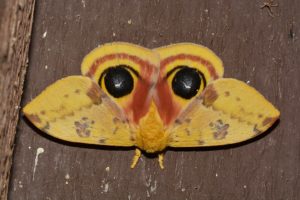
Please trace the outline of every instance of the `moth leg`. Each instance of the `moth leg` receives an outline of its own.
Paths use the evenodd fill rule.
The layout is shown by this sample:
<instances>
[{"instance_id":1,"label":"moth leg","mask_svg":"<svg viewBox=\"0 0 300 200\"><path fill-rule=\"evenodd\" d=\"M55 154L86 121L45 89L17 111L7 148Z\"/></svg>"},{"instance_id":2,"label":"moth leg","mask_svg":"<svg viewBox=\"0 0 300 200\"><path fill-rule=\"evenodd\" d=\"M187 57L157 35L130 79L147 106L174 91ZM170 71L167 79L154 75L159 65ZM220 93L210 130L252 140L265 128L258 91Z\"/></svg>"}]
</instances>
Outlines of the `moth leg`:
<instances>
[{"instance_id":1,"label":"moth leg","mask_svg":"<svg viewBox=\"0 0 300 200\"><path fill-rule=\"evenodd\" d=\"M158 156L158 160L160 168L163 169L164 169L163 161L164 159L164 154L162 153L161 152Z\"/></svg>"},{"instance_id":2,"label":"moth leg","mask_svg":"<svg viewBox=\"0 0 300 200\"><path fill-rule=\"evenodd\" d=\"M141 156L141 150L137 148L136 147L135 154L132 161L131 168L134 168L136 165L138 161Z\"/></svg>"}]
</instances>

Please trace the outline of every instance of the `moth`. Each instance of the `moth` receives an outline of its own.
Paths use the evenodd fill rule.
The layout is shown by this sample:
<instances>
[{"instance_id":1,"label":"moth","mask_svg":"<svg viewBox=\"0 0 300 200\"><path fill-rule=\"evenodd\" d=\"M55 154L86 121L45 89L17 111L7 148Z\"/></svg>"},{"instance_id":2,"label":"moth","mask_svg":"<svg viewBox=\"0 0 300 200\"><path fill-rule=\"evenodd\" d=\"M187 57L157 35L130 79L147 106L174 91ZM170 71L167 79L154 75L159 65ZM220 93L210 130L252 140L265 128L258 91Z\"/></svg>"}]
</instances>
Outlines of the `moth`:
<instances>
[{"instance_id":1,"label":"moth","mask_svg":"<svg viewBox=\"0 0 300 200\"><path fill-rule=\"evenodd\" d=\"M128 147L136 146L136 151L130 168L135 167L141 155L141 150L150 153L157 153L160 167L163 168L163 155L167 147L194 147L226 145L241 142L257 136L268 129L279 118L280 112L256 90L242 81L223 77L224 68L221 60L218 56L206 47L190 43L179 43L151 50L137 45L121 42L115 42L102 45L91 51L83 60L81 67L82 76L69 76L55 82L24 107L23 111L25 115L37 128L54 137L71 142L102 145Z\"/></svg>"}]
</instances>

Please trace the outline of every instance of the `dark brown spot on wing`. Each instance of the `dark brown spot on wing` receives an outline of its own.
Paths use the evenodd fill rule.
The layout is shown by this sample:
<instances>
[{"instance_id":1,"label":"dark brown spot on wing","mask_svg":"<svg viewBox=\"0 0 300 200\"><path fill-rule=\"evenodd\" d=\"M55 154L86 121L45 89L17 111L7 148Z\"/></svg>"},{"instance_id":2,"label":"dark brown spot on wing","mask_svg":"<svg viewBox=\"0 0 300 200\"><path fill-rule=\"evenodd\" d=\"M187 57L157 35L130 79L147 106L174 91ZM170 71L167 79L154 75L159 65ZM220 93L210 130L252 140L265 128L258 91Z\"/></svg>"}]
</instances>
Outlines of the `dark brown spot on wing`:
<instances>
[{"instance_id":1,"label":"dark brown spot on wing","mask_svg":"<svg viewBox=\"0 0 300 200\"><path fill-rule=\"evenodd\" d=\"M47 132L50 128L50 123L47 121L45 126L41 128L42 131Z\"/></svg>"},{"instance_id":2,"label":"dark brown spot on wing","mask_svg":"<svg viewBox=\"0 0 300 200\"><path fill-rule=\"evenodd\" d=\"M70 96L67 94L65 94L64 97L67 98Z\"/></svg>"},{"instance_id":3,"label":"dark brown spot on wing","mask_svg":"<svg viewBox=\"0 0 300 200\"><path fill-rule=\"evenodd\" d=\"M225 98L226 97L230 96L230 92L229 91L225 91L224 96L225 94Z\"/></svg>"},{"instance_id":4,"label":"dark brown spot on wing","mask_svg":"<svg viewBox=\"0 0 300 200\"><path fill-rule=\"evenodd\" d=\"M121 123L121 120L119 118L115 117L113 119L113 123L116 124Z\"/></svg>"},{"instance_id":5,"label":"dark brown spot on wing","mask_svg":"<svg viewBox=\"0 0 300 200\"><path fill-rule=\"evenodd\" d=\"M29 120L34 123L41 123L42 122L40 118L37 114L28 114L30 115L26 115Z\"/></svg>"},{"instance_id":6,"label":"dark brown spot on wing","mask_svg":"<svg viewBox=\"0 0 300 200\"><path fill-rule=\"evenodd\" d=\"M213 104L214 102L218 97L218 95L216 91L212 85L209 85L204 91L202 95L201 95L203 100L203 104L207 106L209 106Z\"/></svg>"},{"instance_id":7,"label":"dark brown spot on wing","mask_svg":"<svg viewBox=\"0 0 300 200\"><path fill-rule=\"evenodd\" d=\"M75 121L74 123L76 130L77 135L80 137L88 137L90 136L90 132L89 128L90 128L89 124L86 122Z\"/></svg>"},{"instance_id":8,"label":"dark brown spot on wing","mask_svg":"<svg viewBox=\"0 0 300 200\"><path fill-rule=\"evenodd\" d=\"M257 124L255 124L253 129L254 135L258 135L262 133L263 132L257 129Z\"/></svg>"},{"instance_id":9,"label":"dark brown spot on wing","mask_svg":"<svg viewBox=\"0 0 300 200\"><path fill-rule=\"evenodd\" d=\"M182 124L182 121L178 119L177 118L174 122L175 124L180 125Z\"/></svg>"},{"instance_id":10,"label":"dark brown spot on wing","mask_svg":"<svg viewBox=\"0 0 300 200\"><path fill-rule=\"evenodd\" d=\"M134 142L135 140L135 138L132 134L130 137L130 141Z\"/></svg>"},{"instance_id":11,"label":"dark brown spot on wing","mask_svg":"<svg viewBox=\"0 0 300 200\"><path fill-rule=\"evenodd\" d=\"M264 115L260 114L259 113L258 118L262 118L263 116Z\"/></svg>"},{"instance_id":12,"label":"dark brown spot on wing","mask_svg":"<svg viewBox=\"0 0 300 200\"><path fill-rule=\"evenodd\" d=\"M218 123L216 124L223 125L223 121L220 119L219 119L215 122Z\"/></svg>"},{"instance_id":13,"label":"dark brown spot on wing","mask_svg":"<svg viewBox=\"0 0 300 200\"><path fill-rule=\"evenodd\" d=\"M74 92L74 93L79 94L80 93L80 89L76 89Z\"/></svg>"},{"instance_id":14,"label":"dark brown spot on wing","mask_svg":"<svg viewBox=\"0 0 300 200\"><path fill-rule=\"evenodd\" d=\"M100 140L99 138L99 143L101 144L105 144L106 143L106 139L105 138L101 138Z\"/></svg>"},{"instance_id":15,"label":"dark brown spot on wing","mask_svg":"<svg viewBox=\"0 0 300 200\"><path fill-rule=\"evenodd\" d=\"M189 124L191 121L191 119L190 118L187 118L183 121L186 121L184 122Z\"/></svg>"},{"instance_id":16,"label":"dark brown spot on wing","mask_svg":"<svg viewBox=\"0 0 300 200\"><path fill-rule=\"evenodd\" d=\"M209 125L212 131L213 131L213 135L216 140L220 140L225 138L228 133L228 128L230 127L229 124L224 124L222 120L220 119L213 123L212 121Z\"/></svg>"},{"instance_id":17,"label":"dark brown spot on wing","mask_svg":"<svg viewBox=\"0 0 300 200\"><path fill-rule=\"evenodd\" d=\"M98 105L102 103L102 100L101 91L99 87L96 83L93 83L90 89L88 90L87 95L91 100L94 104Z\"/></svg>"},{"instance_id":18,"label":"dark brown spot on wing","mask_svg":"<svg viewBox=\"0 0 300 200\"><path fill-rule=\"evenodd\" d=\"M40 113L40 114L45 115L46 113L45 109L44 111L43 109Z\"/></svg>"},{"instance_id":19,"label":"dark brown spot on wing","mask_svg":"<svg viewBox=\"0 0 300 200\"><path fill-rule=\"evenodd\" d=\"M236 97L236 101L240 101L241 99L238 97Z\"/></svg>"},{"instance_id":20,"label":"dark brown spot on wing","mask_svg":"<svg viewBox=\"0 0 300 200\"><path fill-rule=\"evenodd\" d=\"M277 119L268 117L266 118L265 118L262 124L264 126L265 126L271 123L275 123L273 122Z\"/></svg>"},{"instance_id":21,"label":"dark brown spot on wing","mask_svg":"<svg viewBox=\"0 0 300 200\"><path fill-rule=\"evenodd\" d=\"M185 128L185 131L187 135L188 136L192 135L191 134L190 130L187 128Z\"/></svg>"},{"instance_id":22,"label":"dark brown spot on wing","mask_svg":"<svg viewBox=\"0 0 300 200\"><path fill-rule=\"evenodd\" d=\"M206 143L202 140L198 140L198 144L201 146L205 144Z\"/></svg>"},{"instance_id":23,"label":"dark brown spot on wing","mask_svg":"<svg viewBox=\"0 0 300 200\"><path fill-rule=\"evenodd\" d=\"M229 127L229 124L226 124L221 127L223 128L221 128L217 131L212 134L214 134L214 138L217 140L220 140L225 138L228 133L227 131Z\"/></svg>"}]
</instances>

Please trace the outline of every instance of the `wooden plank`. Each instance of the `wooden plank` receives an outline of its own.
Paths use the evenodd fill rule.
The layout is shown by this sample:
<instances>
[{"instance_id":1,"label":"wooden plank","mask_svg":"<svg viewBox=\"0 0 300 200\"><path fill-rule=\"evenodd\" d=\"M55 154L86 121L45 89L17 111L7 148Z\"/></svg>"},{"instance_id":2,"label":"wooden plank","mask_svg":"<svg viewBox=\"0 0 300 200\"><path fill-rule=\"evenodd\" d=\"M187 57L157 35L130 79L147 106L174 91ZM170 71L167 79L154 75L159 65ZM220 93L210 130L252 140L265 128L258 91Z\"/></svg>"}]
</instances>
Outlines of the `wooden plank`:
<instances>
[{"instance_id":1,"label":"wooden plank","mask_svg":"<svg viewBox=\"0 0 300 200\"><path fill-rule=\"evenodd\" d=\"M281 122L262 137L242 144L226 147L168 151L165 157L165 170L160 170L156 160L144 156L133 171L129 167L134 152L121 149L71 144L48 137L34 128L23 117L20 121L18 128L13 171L11 180L10 195L11 199L147 199L267 199L300 199L300 137L298 133L300 112L299 101L300 84L299 51L300 44L299 39L300 2L296 0L277 0L278 7L272 7L272 13L268 12L268 7L259 8L264 4L263 0L250 1L228 0L179 1L165 0L145 1L133 0L123 1L119 0L105 1L91 0L73 1L69 0L63 1L38 1L31 48L30 65L23 100L23 105L38 94L48 85L58 79L73 74L80 74L79 66L84 55L101 43L115 41L125 41L143 45L150 48L177 42L192 42L205 45L213 50L223 59L225 66L225 77L233 77L247 82L259 90L282 111Z\"/></svg>"},{"instance_id":2,"label":"wooden plank","mask_svg":"<svg viewBox=\"0 0 300 200\"><path fill-rule=\"evenodd\" d=\"M28 63L28 52L33 16L34 0L14 0L10 1L1 1L0 4L0 81L0 117L1 115L0 122L0 199L7 199L10 172L11 166L17 122L18 122L21 97L23 90L24 77Z\"/></svg>"}]
</instances>

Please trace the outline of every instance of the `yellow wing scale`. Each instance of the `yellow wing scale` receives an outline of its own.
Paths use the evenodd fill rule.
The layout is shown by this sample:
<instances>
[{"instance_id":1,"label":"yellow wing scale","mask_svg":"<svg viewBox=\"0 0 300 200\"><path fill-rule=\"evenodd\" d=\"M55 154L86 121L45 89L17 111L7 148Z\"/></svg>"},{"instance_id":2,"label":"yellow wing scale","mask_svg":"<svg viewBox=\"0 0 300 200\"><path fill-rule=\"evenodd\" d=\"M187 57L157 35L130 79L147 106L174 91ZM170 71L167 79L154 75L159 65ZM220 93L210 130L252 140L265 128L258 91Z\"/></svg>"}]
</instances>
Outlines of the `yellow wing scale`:
<instances>
[{"instance_id":1,"label":"yellow wing scale","mask_svg":"<svg viewBox=\"0 0 300 200\"><path fill-rule=\"evenodd\" d=\"M219 79L207 86L207 87L199 97L192 101L175 122L173 127L169 130L170 138L169 146L176 147L186 147L209 146L213 146L231 144L244 141L253 137L267 130L278 118L280 114L278 110L270 103L257 91L243 82L233 79Z\"/></svg>"},{"instance_id":2,"label":"yellow wing scale","mask_svg":"<svg viewBox=\"0 0 300 200\"><path fill-rule=\"evenodd\" d=\"M105 145L126 146L134 146L134 137L130 130L131 130L121 109L109 99L105 93L101 90L97 84L93 82L90 78L81 76L70 76L58 81L47 88L24 108L23 112L36 127L57 138L73 142Z\"/></svg>"}]
</instances>

